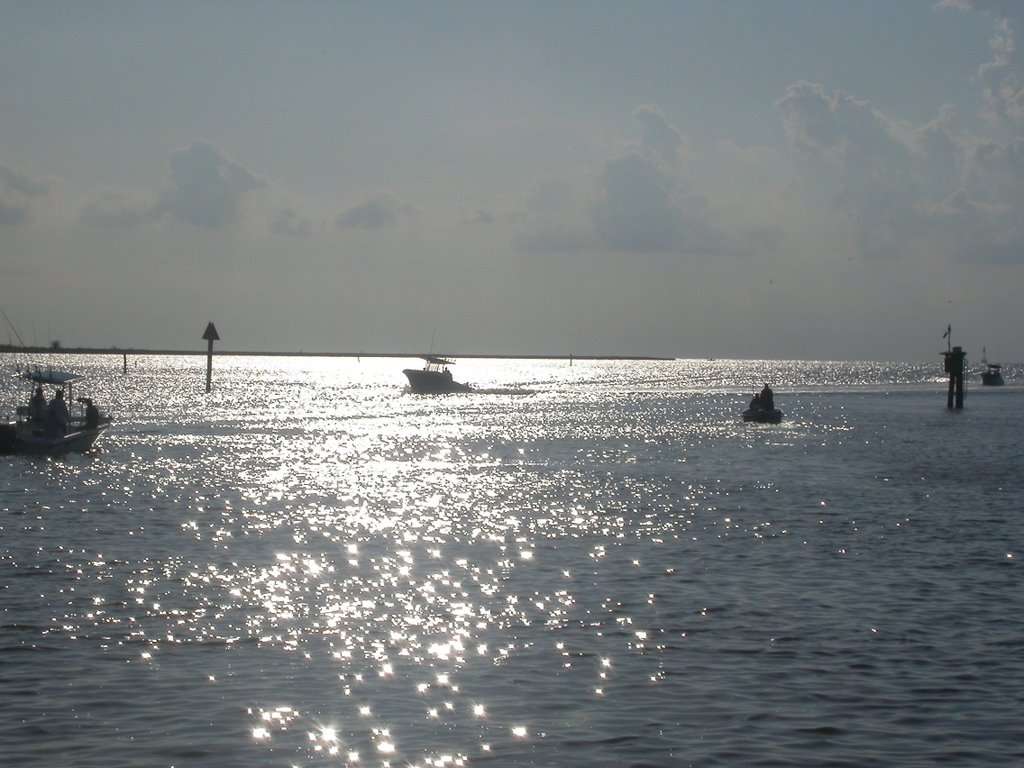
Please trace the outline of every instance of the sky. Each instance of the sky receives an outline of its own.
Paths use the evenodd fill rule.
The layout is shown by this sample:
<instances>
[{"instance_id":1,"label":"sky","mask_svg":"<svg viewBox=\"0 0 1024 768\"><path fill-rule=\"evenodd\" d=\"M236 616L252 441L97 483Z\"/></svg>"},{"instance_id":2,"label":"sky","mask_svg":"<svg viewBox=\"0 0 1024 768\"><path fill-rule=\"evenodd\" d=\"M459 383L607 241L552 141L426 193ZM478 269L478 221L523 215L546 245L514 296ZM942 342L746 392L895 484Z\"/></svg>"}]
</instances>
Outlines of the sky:
<instances>
[{"instance_id":1,"label":"sky","mask_svg":"<svg viewBox=\"0 0 1024 768\"><path fill-rule=\"evenodd\" d=\"M1015 0L543 0L439 2L213 2L0 0L0 305L13 327L0 327L0 343L203 351L206 322L214 321L226 351L281 351L939 361L947 326L972 359L1024 361L1024 79L1024 6Z\"/></svg>"}]
</instances>

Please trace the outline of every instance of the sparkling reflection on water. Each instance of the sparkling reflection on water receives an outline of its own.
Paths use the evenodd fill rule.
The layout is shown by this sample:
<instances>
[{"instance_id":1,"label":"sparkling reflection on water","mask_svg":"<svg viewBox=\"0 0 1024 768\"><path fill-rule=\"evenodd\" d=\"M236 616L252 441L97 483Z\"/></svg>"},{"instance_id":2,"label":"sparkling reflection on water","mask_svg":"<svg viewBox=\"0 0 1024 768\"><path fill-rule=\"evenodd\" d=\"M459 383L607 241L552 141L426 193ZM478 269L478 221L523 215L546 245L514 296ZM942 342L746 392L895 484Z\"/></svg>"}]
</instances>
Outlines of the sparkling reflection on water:
<instances>
[{"instance_id":1,"label":"sparkling reflection on water","mask_svg":"<svg viewBox=\"0 0 1024 768\"><path fill-rule=\"evenodd\" d=\"M939 371L922 365L708 361L461 361L461 377L488 393L421 398L402 392L404 360L218 357L213 394L202 394L203 358L138 357L125 377L113 356L68 360L95 373L93 395L116 408L117 425L97 454L52 460L4 459L0 561L4 599L0 646L0 732L9 764L126 765L848 765L1019 764L1023 758L1015 714L1022 701L1019 497L1020 388L973 392L963 414L946 413ZM789 419L779 427L744 426L737 415L762 380L771 380Z\"/></svg>"}]
</instances>

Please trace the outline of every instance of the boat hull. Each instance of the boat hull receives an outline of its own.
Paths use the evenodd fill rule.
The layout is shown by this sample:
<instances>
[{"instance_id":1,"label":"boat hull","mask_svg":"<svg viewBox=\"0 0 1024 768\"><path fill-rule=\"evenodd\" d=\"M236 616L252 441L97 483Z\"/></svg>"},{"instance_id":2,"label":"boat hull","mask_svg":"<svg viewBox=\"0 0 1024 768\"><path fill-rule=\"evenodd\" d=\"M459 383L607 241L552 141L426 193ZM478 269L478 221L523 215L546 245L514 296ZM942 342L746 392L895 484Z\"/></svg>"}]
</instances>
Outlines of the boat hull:
<instances>
[{"instance_id":1,"label":"boat hull","mask_svg":"<svg viewBox=\"0 0 1024 768\"><path fill-rule=\"evenodd\" d=\"M466 392L471 392L472 388L468 385L453 380L450 373L442 371L435 371L415 369L402 370L409 382L409 387L412 392L418 394L446 394Z\"/></svg>"},{"instance_id":2,"label":"boat hull","mask_svg":"<svg viewBox=\"0 0 1024 768\"><path fill-rule=\"evenodd\" d=\"M749 408L742 413L743 421L748 422L777 424L782 421L783 413L780 409L751 409Z\"/></svg>"},{"instance_id":3,"label":"boat hull","mask_svg":"<svg viewBox=\"0 0 1024 768\"><path fill-rule=\"evenodd\" d=\"M77 429L59 436L48 436L40 430L26 428L26 423L12 423L0 424L0 454L11 455L57 455L74 452L85 452L92 449L99 436L108 428L109 424L102 424L98 427Z\"/></svg>"},{"instance_id":4,"label":"boat hull","mask_svg":"<svg viewBox=\"0 0 1024 768\"><path fill-rule=\"evenodd\" d=\"M982 384L988 386L999 386L1005 384L1001 373L995 373L985 372L981 374Z\"/></svg>"}]
</instances>

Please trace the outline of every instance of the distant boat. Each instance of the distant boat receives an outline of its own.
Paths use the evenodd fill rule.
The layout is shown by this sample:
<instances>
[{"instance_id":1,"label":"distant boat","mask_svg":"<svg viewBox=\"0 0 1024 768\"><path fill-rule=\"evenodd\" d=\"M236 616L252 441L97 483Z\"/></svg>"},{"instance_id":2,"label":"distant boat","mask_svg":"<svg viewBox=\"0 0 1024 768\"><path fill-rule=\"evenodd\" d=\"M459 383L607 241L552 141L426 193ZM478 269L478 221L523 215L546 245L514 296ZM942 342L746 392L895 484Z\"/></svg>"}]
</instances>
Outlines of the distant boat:
<instances>
[{"instance_id":1,"label":"distant boat","mask_svg":"<svg viewBox=\"0 0 1024 768\"><path fill-rule=\"evenodd\" d=\"M56 455L71 452L84 452L92 448L98 438L110 425L110 418L101 414L90 398L78 397L80 413L73 415L68 412L67 405L59 409L51 409L47 402L55 400L74 404L73 387L82 377L74 374L37 368L20 374L29 384L33 394L26 398L26 404L16 406L17 421L0 422L0 454ZM45 387L54 393L48 401Z\"/></svg>"},{"instance_id":2,"label":"distant boat","mask_svg":"<svg viewBox=\"0 0 1024 768\"><path fill-rule=\"evenodd\" d=\"M1004 381L1001 372L1001 365L989 363L985 371L981 373L982 385L995 386L1003 385Z\"/></svg>"},{"instance_id":3,"label":"distant boat","mask_svg":"<svg viewBox=\"0 0 1024 768\"><path fill-rule=\"evenodd\" d=\"M470 392L474 390L468 385L455 381L449 368L456 362L440 357L429 355L422 357L426 362L422 369L404 369L403 371L409 382L410 391L417 394L445 394Z\"/></svg>"},{"instance_id":4,"label":"distant boat","mask_svg":"<svg viewBox=\"0 0 1024 768\"><path fill-rule=\"evenodd\" d=\"M987 367L981 374L982 384L988 386L999 386L1005 384L1001 372L1001 365L988 362L985 348L983 346L983 351L982 364Z\"/></svg>"},{"instance_id":5,"label":"distant boat","mask_svg":"<svg viewBox=\"0 0 1024 768\"><path fill-rule=\"evenodd\" d=\"M784 414L781 410L777 408L768 409L759 407L750 407L743 411L742 417L745 422L751 422L777 424L781 423Z\"/></svg>"},{"instance_id":6,"label":"distant boat","mask_svg":"<svg viewBox=\"0 0 1024 768\"><path fill-rule=\"evenodd\" d=\"M746 410L742 412L742 417L745 422L767 423L774 424L781 423L784 414L781 410L775 407L773 394L766 383L764 390L759 394L755 394Z\"/></svg>"}]
</instances>

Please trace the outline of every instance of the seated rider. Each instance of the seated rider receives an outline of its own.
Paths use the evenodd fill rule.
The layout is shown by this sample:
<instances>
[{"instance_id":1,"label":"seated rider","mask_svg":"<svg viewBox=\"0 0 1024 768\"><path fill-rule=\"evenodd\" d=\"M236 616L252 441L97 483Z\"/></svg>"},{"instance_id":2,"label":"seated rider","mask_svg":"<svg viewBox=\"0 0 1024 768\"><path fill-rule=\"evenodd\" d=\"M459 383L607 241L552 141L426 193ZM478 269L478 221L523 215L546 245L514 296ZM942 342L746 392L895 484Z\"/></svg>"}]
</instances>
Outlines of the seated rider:
<instances>
[{"instance_id":1,"label":"seated rider","mask_svg":"<svg viewBox=\"0 0 1024 768\"><path fill-rule=\"evenodd\" d=\"M759 398L761 407L767 410L774 410L773 393L767 382L765 383L763 388L760 393Z\"/></svg>"},{"instance_id":2,"label":"seated rider","mask_svg":"<svg viewBox=\"0 0 1024 768\"><path fill-rule=\"evenodd\" d=\"M47 408L46 421L46 432L52 436L62 435L66 433L69 420L69 412L64 398L64 394L63 390L58 390L53 398L50 402Z\"/></svg>"},{"instance_id":3,"label":"seated rider","mask_svg":"<svg viewBox=\"0 0 1024 768\"><path fill-rule=\"evenodd\" d=\"M95 405L92 399L84 399L86 405L85 416L85 427L88 429L96 429L99 424L100 415L99 410Z\"/></svg>"},{"instance_id":4,"label":"seated rider","mask_svg":"<svg viewBox=\"0 0 1024 768\"><path fill-rule=\"evenodd\" d=\"M41 384L36 389L30 401L29 408L29 415L31 420L36 421L43 421L46 413L47 403Z\"/></svg>"}]
</instances>

